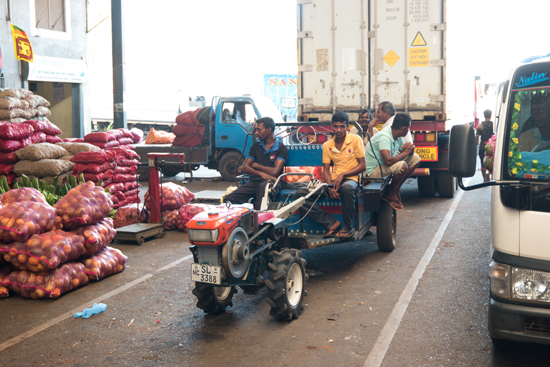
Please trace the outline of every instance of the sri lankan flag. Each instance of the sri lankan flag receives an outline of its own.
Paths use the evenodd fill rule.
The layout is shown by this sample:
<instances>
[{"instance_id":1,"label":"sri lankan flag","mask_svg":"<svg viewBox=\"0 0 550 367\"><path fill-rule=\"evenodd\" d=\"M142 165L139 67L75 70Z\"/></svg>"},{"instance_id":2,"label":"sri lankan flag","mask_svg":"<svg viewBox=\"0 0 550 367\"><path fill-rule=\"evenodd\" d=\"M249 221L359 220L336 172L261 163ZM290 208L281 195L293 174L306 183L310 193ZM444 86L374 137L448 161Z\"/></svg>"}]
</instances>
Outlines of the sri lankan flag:
<instances>
[{"instance_id":1,"label":"sri lankan flag","mask_svg":"<svg viewBox=\"0 0 550 367\"><path fill-rule=\"evenodd\" d=\"M14 44L16 60L23 60L29 62L33 62L33 52L32 47L30 41L25 32L21 29L12 24L11 23L11 27Z\"/></svg>"}]
</instances>

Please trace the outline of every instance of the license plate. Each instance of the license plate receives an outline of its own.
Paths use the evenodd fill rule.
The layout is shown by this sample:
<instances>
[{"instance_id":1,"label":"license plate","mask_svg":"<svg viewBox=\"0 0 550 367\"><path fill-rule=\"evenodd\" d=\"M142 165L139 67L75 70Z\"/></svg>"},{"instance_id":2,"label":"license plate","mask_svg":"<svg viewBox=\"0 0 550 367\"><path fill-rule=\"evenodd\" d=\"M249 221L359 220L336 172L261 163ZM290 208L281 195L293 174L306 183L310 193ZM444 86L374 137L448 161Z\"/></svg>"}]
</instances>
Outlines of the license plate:
<instances>
[{"instance_id":1,"label":"license plate","mask_svg":"<svg viewBox=\"0 0 550 367\"><path fill-rule=\"evenodd\" d=\"M430 147L415 147L415 153L419 155L422 161L438 161L438 148L437 146L434 146Z\"/></svg>"},{"instance_id":2,"label":"license plate","mask_svg":"<svg viewBox=\"0 0 550 367\"><path fill-rule=\"evenodd\" d=\"M221 285L221 266L216 266L203 264L199 264L193 263L192 266L191 273L191 277L193 281Z\"/></svg>"}]
</instances>

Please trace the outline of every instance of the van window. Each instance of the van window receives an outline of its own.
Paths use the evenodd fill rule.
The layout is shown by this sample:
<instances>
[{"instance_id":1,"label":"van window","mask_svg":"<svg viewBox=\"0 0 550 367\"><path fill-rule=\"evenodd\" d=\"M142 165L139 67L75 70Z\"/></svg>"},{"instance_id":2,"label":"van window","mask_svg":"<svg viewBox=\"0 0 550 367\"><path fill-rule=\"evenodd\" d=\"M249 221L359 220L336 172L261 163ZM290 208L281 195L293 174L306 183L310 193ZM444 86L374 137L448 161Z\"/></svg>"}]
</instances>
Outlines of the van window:
<instances>
[{"instance_id":1,"label":"van window","mask_svg":"<svg viewBox=\"0 0 550 367\"><path fill-rule=\"evenodd\" d=\"M510 122L507 126L507 169L510 177L540 180L548 180L550 176L550 87L538 87L516 90L512 91L508 116L511 116Z\"/></svg>"}]
</instances>

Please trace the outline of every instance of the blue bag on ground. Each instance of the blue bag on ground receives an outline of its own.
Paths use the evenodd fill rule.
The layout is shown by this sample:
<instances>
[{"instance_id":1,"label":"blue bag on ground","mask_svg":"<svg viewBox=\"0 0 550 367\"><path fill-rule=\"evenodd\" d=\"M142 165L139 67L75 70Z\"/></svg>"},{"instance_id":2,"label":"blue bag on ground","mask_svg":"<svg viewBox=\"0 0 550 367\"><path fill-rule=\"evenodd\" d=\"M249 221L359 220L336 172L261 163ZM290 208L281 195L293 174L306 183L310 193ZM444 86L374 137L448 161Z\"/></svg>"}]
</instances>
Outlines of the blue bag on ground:
<instances>
[{"instance_id":1,"label":"blue bag on ground","mask_svg":"<svg viewBox=\"0 0 550 367\"><path fill-rule=\"evenodd\" d=\"M78 312L74 314L75 319L76 318L80 317L84 318L88 318L95 314L101 313L102 312L106 310L107 306L106 304L100 303L94 303L94 305L90 308L85 309L83 312Z\"/></svg>"}]
</instances>

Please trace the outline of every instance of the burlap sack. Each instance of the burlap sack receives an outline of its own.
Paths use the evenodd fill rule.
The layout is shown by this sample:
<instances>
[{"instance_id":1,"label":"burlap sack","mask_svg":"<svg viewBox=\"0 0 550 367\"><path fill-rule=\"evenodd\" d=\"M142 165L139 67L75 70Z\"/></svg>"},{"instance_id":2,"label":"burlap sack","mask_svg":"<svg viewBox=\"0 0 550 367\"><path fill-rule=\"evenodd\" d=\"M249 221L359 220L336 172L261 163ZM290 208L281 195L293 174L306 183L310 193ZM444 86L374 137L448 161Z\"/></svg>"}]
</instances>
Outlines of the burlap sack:
<instances>
[{"instance_id":1,"label":"burlap sack","mask_svg":"<svg viewBox=\"0 0 550 367\"><path fill-rule=\"evenodd\" d=\"M25 100L24 104L20 99L12 97L0 97L0 109L11 109L15 108L24 109L28 108L28 104Z\"/></svg>"},{"instance_id":2,"label":"burlap sack","mask_svg":"<svg viewBox=\"0 0 550 367\"><path fill-rule=\"evenodd\" d=\"M36 177L40 178L50 176L58 176L64 173L71 171L74 165L75 164L69 161L56 159L44 159L36 161L23 160L16 163L14 167L14 172L19 176L24 175Z\"/></svg>"},{"instance_id":3,"label":"burlap sack","mask_svg":"<svg viewBox=\"0 0 550 367\"><path fill-rule=\"evenodd\" d=\"M20 160L25 160L36 161L46 159L57 159L71 154L64 148L56 144L44 143L34 144L18 150L15 153Z\"/></svg>"},{"instance_id":4,"label":"burlap sack","mask_svg":"<svg viewBox=\"0 0 550 367\"><path fill-rule=\"evenodd\" d=\"M69 154L74 155L81 152L90 151L99 151L102 149L94 145L87 143L82 143L64 142L56 143L56 145L58 145L62 147L67 150Z\"/></svg>"}]
</instances>

